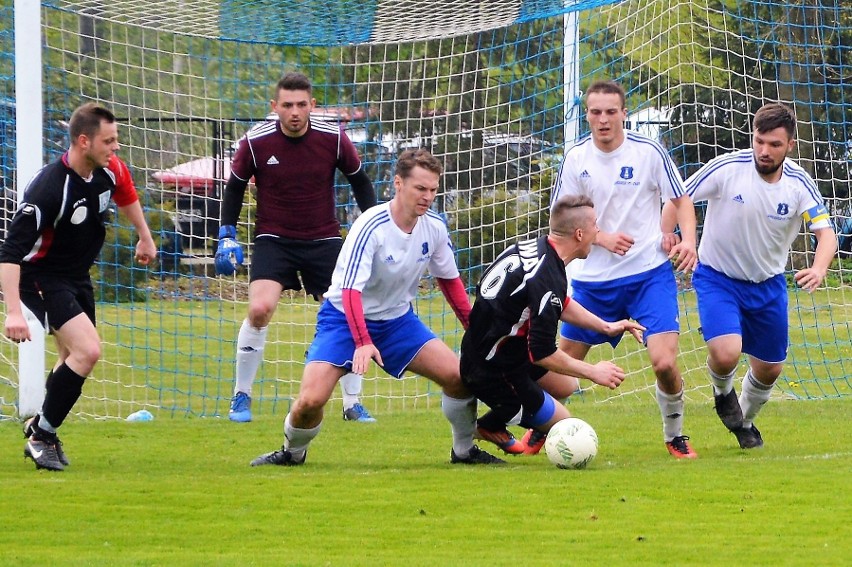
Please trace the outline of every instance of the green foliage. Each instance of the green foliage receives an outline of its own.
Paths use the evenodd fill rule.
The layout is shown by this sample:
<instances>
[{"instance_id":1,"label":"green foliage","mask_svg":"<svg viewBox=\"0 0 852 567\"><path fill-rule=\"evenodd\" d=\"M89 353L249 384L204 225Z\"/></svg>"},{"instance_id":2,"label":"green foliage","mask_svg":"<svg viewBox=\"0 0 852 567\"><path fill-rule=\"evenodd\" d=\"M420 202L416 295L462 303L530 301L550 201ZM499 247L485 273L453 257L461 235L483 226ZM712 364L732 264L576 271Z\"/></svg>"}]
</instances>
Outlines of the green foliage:
<instances>
[{"instance_id":1,"label":"green foliage","mask_svg":"<svg viewBox=\"0 0 852 567\"><path fill-rule=\"evenodd\" d=\"M468 285L475 286L484 271L508 245L518 239L535 237L546 224L545 216L541 209L546 208L546 196L540 192L528 192L520 194L502 188L477 197L469 208L461 208L449 214L449 224L457 250L457 263L466 274Z\"/></svg>"},{"instance_id":2,"label":"green foliage","mask_svg":"<svg viewBox=\"0 0 852 567\"><path fill-rule=\"evenodd\" d=\"M98 260L92 268L93 274L92 278L95 283L95 298L97 302L121 303L139 301L144 300L144 294L142 282L146 279L146 271L144 267L136 267L134 260L136 239L132 229L113 222L108 224L105 242Z\"/></svg>"}]
</instances>

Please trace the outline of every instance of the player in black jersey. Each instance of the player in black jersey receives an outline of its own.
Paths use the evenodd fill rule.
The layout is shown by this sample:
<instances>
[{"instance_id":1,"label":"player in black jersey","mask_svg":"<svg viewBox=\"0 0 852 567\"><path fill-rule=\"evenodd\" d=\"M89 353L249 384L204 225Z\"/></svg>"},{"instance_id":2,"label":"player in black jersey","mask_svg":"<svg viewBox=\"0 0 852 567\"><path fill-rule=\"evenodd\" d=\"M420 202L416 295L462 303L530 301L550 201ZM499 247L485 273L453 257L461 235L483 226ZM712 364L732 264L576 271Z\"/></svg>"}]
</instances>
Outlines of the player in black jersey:
<instances>
[{"instance_id":1,"label":"player in black jersey","mask_svg":"<svg viewBox=\"0 0 852 567\"><path fill-rule=\"evenodd\" d=\"M570 357L555 346L559 321L563 320L613 336L629 332L641 342L642 326L629 320L606 322L567 297L568 283L564 267L572 260L587 257L598 231L593 204L588 198L571 196L559 199L552 209L548 235L514 244L497 257L481 279L470 316L470 325L464 334L461 346L461 373L463 383L491 409L477 420L477 436L494 443L507 453L516 454L530 452L524 442L514 438L505 425L520 417L520 425L546 433L554 423L570 416L567 409L544 390L539 382L544 379L551 384L583 378L612 389L620 385L625 375L623 370L611 362L603 361L593 365Z\"/></svg>"},{"instance_id":2,"label":"player in black jersey","mask_svg":"<svg viewBox=\"0 0 852 567\"><path fill-rule=\"evenodd\" d=\"M59 359L47 377L44 403L39 414L26 422L24 430L28 438L23 455L34 460L38 469L63 470L68 461L56 433L81 394L83 383L101 356L100 338L96 329L94 294L89 272L105 240L105 220L111 199L134 226L139 235L135 256L140 264L146 265L156 257L156 249L127 166L114 154L119 149L116 119L112 112L92 102L75 109L69 123L71 147L60 159L42 168L26 188L21 205L14 216L5 241L0 246L0 280L6 308L5 335L15 343L30 340L30 331L22 310L22 302L54 336Z\"/></svg>"}]
</instances>

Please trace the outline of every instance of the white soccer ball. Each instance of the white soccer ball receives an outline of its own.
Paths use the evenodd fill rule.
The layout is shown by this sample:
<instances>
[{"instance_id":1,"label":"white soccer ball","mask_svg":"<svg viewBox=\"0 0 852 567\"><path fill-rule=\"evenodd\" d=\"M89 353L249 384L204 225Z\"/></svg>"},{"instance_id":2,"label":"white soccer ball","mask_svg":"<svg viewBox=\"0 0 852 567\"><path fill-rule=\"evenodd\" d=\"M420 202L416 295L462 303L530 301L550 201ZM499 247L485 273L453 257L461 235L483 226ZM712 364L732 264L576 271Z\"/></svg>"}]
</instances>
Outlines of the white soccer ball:
<instances>
[{"instance_id":1,"label":"white soccer ball","mask_svg":"<svg viewBox=\"0 0 852 567\"><path fill-rule=\"evenodd\" d=\"M598 445L598 437L593 428L583 420L576 418L567 418L556 423L550 430L547 435L544 447L550 461L560 469L583 469L593 460L597 453Z\"/></svg>"}]
</instances>

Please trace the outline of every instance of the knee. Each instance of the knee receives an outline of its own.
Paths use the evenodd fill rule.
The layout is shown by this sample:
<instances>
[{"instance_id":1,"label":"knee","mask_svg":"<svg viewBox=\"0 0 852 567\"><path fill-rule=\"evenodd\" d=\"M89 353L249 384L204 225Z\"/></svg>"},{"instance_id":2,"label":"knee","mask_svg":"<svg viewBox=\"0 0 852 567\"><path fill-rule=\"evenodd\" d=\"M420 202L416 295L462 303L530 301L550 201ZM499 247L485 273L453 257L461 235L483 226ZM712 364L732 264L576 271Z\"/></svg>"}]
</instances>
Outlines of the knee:
<instances>
[{"instance_id":1,"label":"knee","mask_svg":"<svg viewBox=\"0 0 852 567\"><path fill-rule=\"evenodd\" d=\"M452 372L448 374L434 378L434 381L440 385L444 393L451 397L459 399L464 399L472 396L468 388L464 385L458 372Z\"/></svg>"},{"instance_id":2,"label":"knee","mask_svg":"<svg viewBox=\"0 0 852 567\"><path fill-rule=\"evenodd\" d=\"M101 347L99 343L95 341L82 346L74 351L70 352L66 360L73 360L74 370L84 376L87 376L93 369L101 357Z\"/></svg>"},{"instance_id":3,"label":"knee","mask_svg":"<svg viewBox=\"0 0 852 567\"><path fill-rule=\"evenodd\" d=\"M783 369L783 364L767 364L765 365L752 365L751 369L753 377L763 384L774 384L781 374Z\"/></svg>"},{"instance_id":4,"label":"knee","mask_svg":"<svg viewBox=\"0 0 852 567\"><path fill-rule=\"evenodd\" d=\"M726 375L735 370L739 363L740 353L732 351L710 351L708 357L708 366L715 372L722 375Z\"/></svg>"},{"instance_id":5,"label":"knee","mask_svg":"<svg viewBox=\"0 0 852 567\"><path fill-rule=\"evenodd\" d=\"M321 412L328 400L320 396L317 396L309 392L301 392L298 398L294 405L293 411L299 415L310 416L316 415L317 413Z\"/></svg>"},{"instance_id":6,"label":"knee","mask_svg":"<svg viewBox=\"0 0 852 567\"><path fill-rule=\"evenodd\" d=\"M580 389L579 381L576 377L570 376L566 376L564 379L552 384L548 384L546 391L557 400L563 401L572 395Z\"/></svg>"},{"instance_id":7,"label":"knee","mask_svg":"<svg viewBox=\"0 0 852 567\"><path fill-rule=\"evenodd\" d=\"M656 376L661 382L668 383L673 383L679 375L678 371L677 362L675 357L662 357L652 361L652 367Z\"/></svg>"},{"instance_id":8,"label":"knee","mask_svg":"<svg viewBox=\"0 0 852 567\"><path fill-rule=\"evenodd\" d=\"M248 319L251 326L259 329L260 328L267 326L273 315L277 304L272 304L262 301L256 301L249 304Z\"/></svg>"}]
</instances>

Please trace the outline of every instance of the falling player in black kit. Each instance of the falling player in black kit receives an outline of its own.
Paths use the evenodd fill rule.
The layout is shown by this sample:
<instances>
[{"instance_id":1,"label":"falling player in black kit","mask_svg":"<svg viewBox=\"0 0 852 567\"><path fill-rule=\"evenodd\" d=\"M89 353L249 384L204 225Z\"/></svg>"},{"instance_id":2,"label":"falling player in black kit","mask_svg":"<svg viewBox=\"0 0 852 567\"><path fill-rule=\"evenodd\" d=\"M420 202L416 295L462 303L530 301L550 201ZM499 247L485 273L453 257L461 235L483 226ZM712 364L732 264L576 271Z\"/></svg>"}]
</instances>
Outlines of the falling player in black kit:
<instances>
[{"instance_id":1,"label":"falling player in black kit","mask_svg":"<svg viewBox=\"0 0 852 567\"><path fill-rule=\"evenodd\" d=\"M607 323L567 297L568 283L564 267L573 259L587 257L598 231L593 204L587 197L566 197L559 200L552 209L548 235L513 244L497 257L481 279L470 316L470 325L464 334L461 346L461 373L463 384L491 409L477 420L477 436L497 445L508 454L537 452L513 437L505 425L519 419L522 426L546 433L554 423L571 416L567 409L543 389L539 381L546 377L549 382L582 378L612 389L620 385L626 373L612 362L602 361L594 365L572 358L556 348L556 336L560 319L613 336L629 331L640 343L642 327L638 323L626 320Z\"/></svg>"},{"instance_id":2,"label":"falling player in black kit","mask_svg":"<svg viewBox=\"0 0 852 567\"><path fill-rule=\"evenodd\" d=\"M13 342L22 342L32 338L22 310L22 303L53 333L57 345L58 361L47 377L44 403L39 414L25 423L24 430L28 439L23 453L41 468L60 471L69 464L56 432L80 396L84 382L100 358L101 346L96 327L94 295L89 270L99 254L105 238L105 220L111 200L130 221L139 235L134 257L145 266L156 257L156 249L127 166L114 153L119 149L116 118L110 110L88 102L75 110L69 122L71 147L60 159L42 168L26 188L21 205L14 216L6 239L0 247L0 279L6 307L5 335Z\"/></svg>"}]
</instances>

